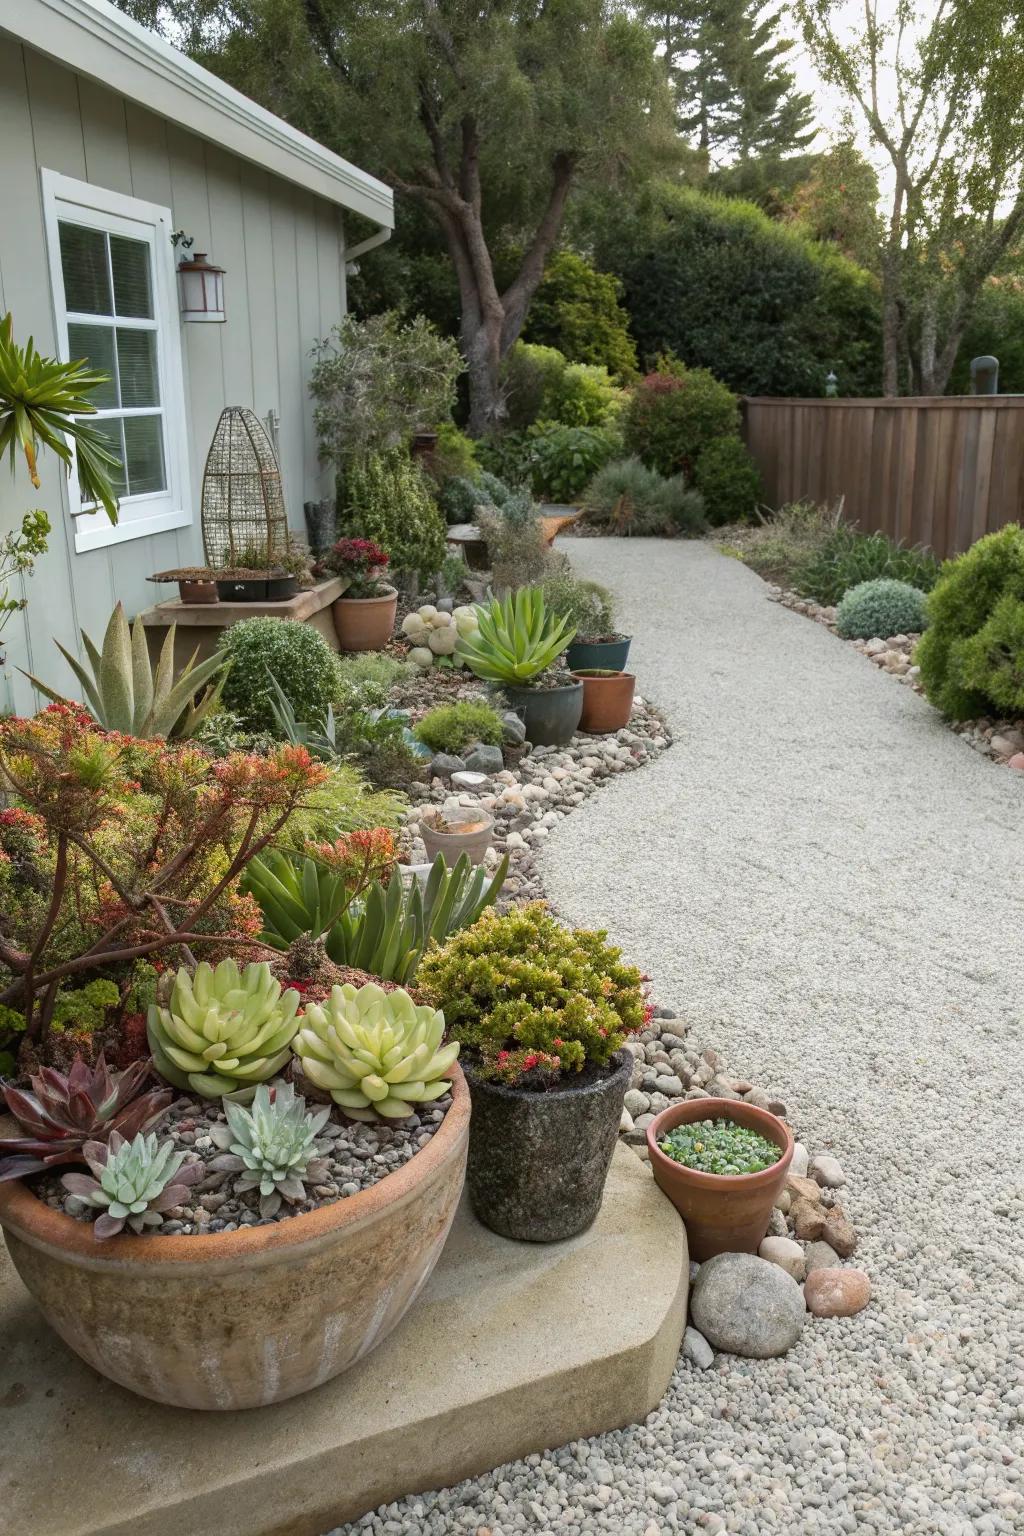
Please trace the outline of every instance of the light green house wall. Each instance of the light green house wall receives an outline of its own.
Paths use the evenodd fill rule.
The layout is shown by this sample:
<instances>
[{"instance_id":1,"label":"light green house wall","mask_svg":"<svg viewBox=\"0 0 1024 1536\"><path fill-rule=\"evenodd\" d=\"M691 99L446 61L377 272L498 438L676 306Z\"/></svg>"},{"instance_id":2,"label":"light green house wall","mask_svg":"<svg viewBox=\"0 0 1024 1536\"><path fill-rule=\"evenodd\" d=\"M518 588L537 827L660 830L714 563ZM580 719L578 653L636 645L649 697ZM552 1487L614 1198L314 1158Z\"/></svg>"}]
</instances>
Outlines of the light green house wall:
<instances>
[{"instance_id":1,"label":"light green house wall","mask_svg":"<svg viewBox=\"0 0 1024 1536\"><path fill-rule=\"evenodd\" d=\"M25 509L43 505L55 527L49 549L24 587L30 604L5 630L7 660L0 706L28 714L40 703L17 668L31 670L54 686L74 692L72 676L52 641L80 650L79 628L98 638L117 599L132 613L174 592L146 581L157 570L202 561L199 498L203 463L219 413L225 405L248 405L262 419L272 408L280 414L279 450L290 523L303 529L302 502L328 493L330 487L318 464L307 388L312 344L342 318L345 306L345 260L340 210L334 205L213 145L0 32L0 115L3 143L0 167L0 314L11 310L18 340L33 336L41 352L55 352L54 315L45 242L39 170L43 168L171 208L176 228L184 228L225 272L227 322L221 325L181 324L194 522L189 527L76 554L62 471L51 453L42 455L42 491L33 492L23 468L0 474L0 532L18 526Z\"/></svg>"}]
</instances>

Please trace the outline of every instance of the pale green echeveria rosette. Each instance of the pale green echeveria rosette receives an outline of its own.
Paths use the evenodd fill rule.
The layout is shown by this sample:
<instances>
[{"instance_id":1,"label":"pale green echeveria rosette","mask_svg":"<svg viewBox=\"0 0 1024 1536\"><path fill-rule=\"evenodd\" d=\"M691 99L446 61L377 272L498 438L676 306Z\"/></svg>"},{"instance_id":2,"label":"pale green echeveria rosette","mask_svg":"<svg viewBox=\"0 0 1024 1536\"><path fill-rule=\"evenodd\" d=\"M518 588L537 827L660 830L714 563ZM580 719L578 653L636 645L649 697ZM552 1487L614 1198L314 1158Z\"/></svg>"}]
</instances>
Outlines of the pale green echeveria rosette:
<instances>
[{"instance_id":1,"label":"pale green echeveria rosette","mask_svg":"<svg viewBox=\"0 0 1024 1536\"><path fill-rule=\"evenodd\" d=\"M267 963L248 964L242 972L231 958L221 961L214 970L206 961L197 966L193 977L184 966L178 970L165 1007L154 1003L149 1009L147 1031L153 1058L160 1075L175 1086L211 1099L234 1093L270 1079L287 1065L298 1024L299 993L292 989L283 992Z\"/></svg>"},{"instance_id":2,"label":"pale green echeveria rosette","mask_svg":"<svg viewBox=\"0 0 1024 1536\"><path fill-rule=\"evenodd\" d=\"M442 1097L452 1086L446 1076L459 1054L458 1042L442 1045L445 1026L444 1013L426 1005L416 1005L404 989L387 992L372 982L357 989L352 985L335 986L324 1004L308 1004L293 1046L308 1081L329 1094L349 1118L362 1120L405 1118L415 1112L417 1105Z\"/></svg>"},{"instance_id":3,"label":"pale green echeveria rosette","mask_svg":"<svg viewBox=\"0 0 1024 1536\"><path fill-rule=\"evenodd\" d=\"M281 1080L272 1086L258 1085L250 1109L228 1099L223 1102L227 1124L210 1127L211 1137L223 1151L210 1163L212 1168L239 1175L233 1181L234 1191L240 1194L258 1188L260 1195L260 1214L264 1219L276 1214L284 1200L294 1204L306 1199L305 1179L320 1180L327 1171L326 1145L315 1140L329 1119L330 1107L307 1114L305 1100L296 1094L291 1083Z\"/></svg>"}]
</instances>

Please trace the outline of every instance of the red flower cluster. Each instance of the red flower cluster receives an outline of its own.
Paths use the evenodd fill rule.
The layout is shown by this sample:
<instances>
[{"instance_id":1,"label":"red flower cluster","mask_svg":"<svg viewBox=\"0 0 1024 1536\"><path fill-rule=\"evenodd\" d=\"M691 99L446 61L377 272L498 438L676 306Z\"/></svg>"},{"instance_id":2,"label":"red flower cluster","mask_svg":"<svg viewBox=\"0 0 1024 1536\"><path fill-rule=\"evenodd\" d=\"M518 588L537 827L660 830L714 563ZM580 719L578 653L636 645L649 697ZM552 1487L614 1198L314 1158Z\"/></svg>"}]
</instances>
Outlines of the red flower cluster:
<instances>
[{"instance_id":1,"label":"red flower cluster","mask_svg":"<svg viewBox=\"0 0 1024 1536\"><path fill-rule=\"evenodd\" d=\"M329 564L340 574L365 574L373 570L378 570L388 565L390 555L372 540L357 538L346 538L337 541L330 551Z\"/></svg>"}]
</instances>

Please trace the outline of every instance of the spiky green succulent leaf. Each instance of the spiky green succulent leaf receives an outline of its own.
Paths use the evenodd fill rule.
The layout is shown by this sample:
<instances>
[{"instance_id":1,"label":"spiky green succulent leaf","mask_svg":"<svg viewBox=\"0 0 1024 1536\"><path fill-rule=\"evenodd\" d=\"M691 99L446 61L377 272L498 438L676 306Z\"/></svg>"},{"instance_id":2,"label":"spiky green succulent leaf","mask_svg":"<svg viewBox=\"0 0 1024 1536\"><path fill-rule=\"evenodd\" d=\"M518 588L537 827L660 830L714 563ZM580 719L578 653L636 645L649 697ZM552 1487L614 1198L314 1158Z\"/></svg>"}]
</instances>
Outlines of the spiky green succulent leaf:
<instances>
[{"instance_id":1,"label":"spiky green succulent leaf","mask_svg":"<svg viewBox=\"0 0 1024 1536\"><path fill-rule=\"evenodd\" d=\"M493 598L489 605L479 605L476 610L478 623L477 632L460 635L455 655L482 680L511 685L527 683L550 667L575 636L575 630L566 619L555 616L546 610L542 588L523 587L508 595L502 603Z\"/></svg>"}]
</instances>

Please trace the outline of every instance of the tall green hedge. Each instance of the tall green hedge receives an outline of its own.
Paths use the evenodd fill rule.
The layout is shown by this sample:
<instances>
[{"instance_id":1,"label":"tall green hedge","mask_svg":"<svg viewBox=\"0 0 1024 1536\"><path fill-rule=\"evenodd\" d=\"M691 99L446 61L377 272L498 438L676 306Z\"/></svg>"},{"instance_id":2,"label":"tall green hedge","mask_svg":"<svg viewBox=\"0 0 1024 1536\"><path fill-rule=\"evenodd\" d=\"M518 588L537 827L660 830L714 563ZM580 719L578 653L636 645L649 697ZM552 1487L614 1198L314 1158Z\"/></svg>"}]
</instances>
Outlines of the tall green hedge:
<instances>
[{"instance_id":1,"label":"tall green hedge","mask_svg":"<svg viewBox=\"0 0 1024 1536\"><path fill-rule=\"evenodd\" d=\"M661 352L671 352L690 367L705 367L739 394L821 396L828 371L836 372L841 395L879 394L881 361L880 300L877 279L839 253L768 217L754 206L689 189L665 187L639 217L634 211L603 230L598 259L619 277L642 360L649 363Z\"/></svg>"}]
</instances>

